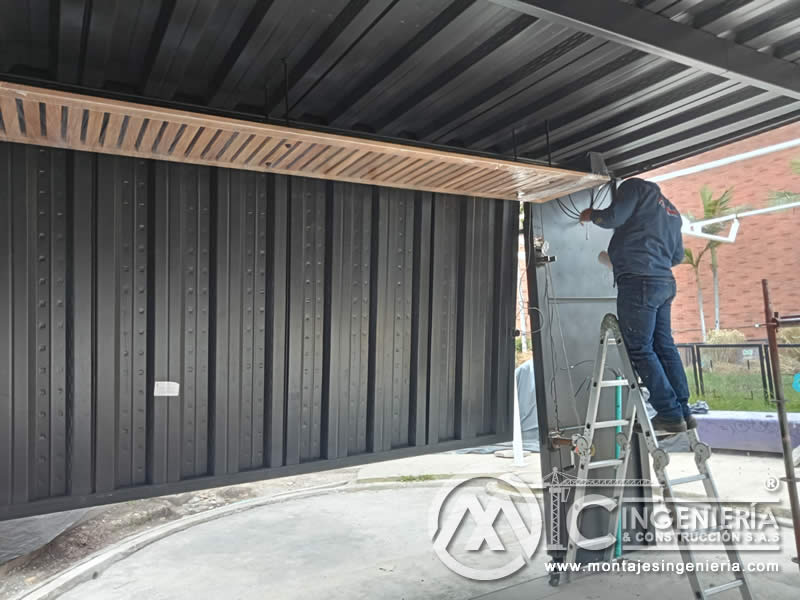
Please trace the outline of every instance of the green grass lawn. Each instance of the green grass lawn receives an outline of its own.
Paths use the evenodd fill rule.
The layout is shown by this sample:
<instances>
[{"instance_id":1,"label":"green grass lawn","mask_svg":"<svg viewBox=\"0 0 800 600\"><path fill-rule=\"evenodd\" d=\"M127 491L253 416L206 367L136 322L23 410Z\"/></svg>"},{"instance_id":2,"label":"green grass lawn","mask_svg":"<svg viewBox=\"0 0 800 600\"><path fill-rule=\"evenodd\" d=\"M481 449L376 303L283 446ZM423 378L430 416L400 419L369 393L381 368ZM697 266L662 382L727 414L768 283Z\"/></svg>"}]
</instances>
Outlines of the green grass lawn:
<instances>
[{"instance_id":1,"label":"green grass lawn","mask_svg":"<svg viewBox=\"0 0 800 600\"><path fill-rule=\"evenodd\" d=\"M704 369L703 376L705 395L696 395L693 370L687 369L687 375L692 393L690 401L705 400L709 405L711 409L722 410L756 411L769 412L776 410L774 402L767 402L764 398L762 381L760 371L724 373L716 373ZM792 375L783 375L783 386L788 412L800 412L800 394L792 389Z\"/></svg>"}]
</instances>

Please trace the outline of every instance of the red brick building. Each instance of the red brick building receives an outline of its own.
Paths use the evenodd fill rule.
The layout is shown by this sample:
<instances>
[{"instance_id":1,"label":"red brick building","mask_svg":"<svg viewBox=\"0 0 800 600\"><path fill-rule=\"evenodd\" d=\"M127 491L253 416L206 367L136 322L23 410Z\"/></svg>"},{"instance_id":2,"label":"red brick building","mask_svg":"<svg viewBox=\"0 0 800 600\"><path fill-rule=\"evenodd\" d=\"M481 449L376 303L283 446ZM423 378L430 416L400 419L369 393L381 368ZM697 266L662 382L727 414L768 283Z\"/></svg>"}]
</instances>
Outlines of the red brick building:
<instances>
[{"instance_id":1,"label":"red brick building","mask_svg":"<svg viewBox=\"0 0 800 600\"><path fill-rule=\"evenodd\" d=\"M720 319L722 329L737 329L754 339L764 338L764 333L753 325L764 321L761 279L768 278L775 307L785 313L800 314L800 209L790 209L774 213L743 218L735 243L721 245L718 252L720 285ZM703 209L699 190L707 184L716 197L730 187L733 191L733 205L759 208L770 206L770 192L784 190L800 193L800 176L791 170L791 161L800 159L800 145L771 152L773 146L800 139L800 122L714 150L641 175L646 179L667 175L723 159L738 158L732 162L658 182L664 193L682 212L702 219ZM697 291L693 270L689 265L681 265L674 270L678 284L678 296L673 307L673 327L676 340L680 342L700 342L701 338ZM714 328L714 307L710 255L706 252L701 269L706 327L709 332ZM684 244L696 253L706 244L702 239L684 236ZM758 156L738 160L739 155L763 149L770 150ZM520 237L520 268L524 274L524 244ZM521 281L523 298L527 299L527 281L523 274ZM530 331L529 321L524 330Z\"/></svg>"},{"instance_id":2,"label":"red brick building","mask_svg":"<svg viewBox=\"0 0 800 600\"><path fill-rule=\"evenodd\" d=\"M720 319L722 329L738 329L751 338L764 338L764 333L753 325L764 321L761 279L768 278L775 307L786 313L800 314L800 209L795 208L775 213L743 218L735 243L720 245L718 253L720 289ZM785 190L800 193L800 176L791 169L791 162L800 158L800 145L658 182L664 193L682 212L702 219L703 210L699 190L706 184L717 196L730 187L733 192L733 205L759 208L770 206L770 192ZM642 178L651 178L800 139L800 124L793 124L774 131L743 140L645 174ZM673 311L673 327L676 339L680 342L701 341L701 334L696 285L692 268L682 264L674 270L678 284L678 294ZM706 326L709 331L714 328L714 308L710 257L708 253L703 259L701 270ZM684 244L696 252L704 246L704 240L684 236Z\"/></svg>"}]
</instances>

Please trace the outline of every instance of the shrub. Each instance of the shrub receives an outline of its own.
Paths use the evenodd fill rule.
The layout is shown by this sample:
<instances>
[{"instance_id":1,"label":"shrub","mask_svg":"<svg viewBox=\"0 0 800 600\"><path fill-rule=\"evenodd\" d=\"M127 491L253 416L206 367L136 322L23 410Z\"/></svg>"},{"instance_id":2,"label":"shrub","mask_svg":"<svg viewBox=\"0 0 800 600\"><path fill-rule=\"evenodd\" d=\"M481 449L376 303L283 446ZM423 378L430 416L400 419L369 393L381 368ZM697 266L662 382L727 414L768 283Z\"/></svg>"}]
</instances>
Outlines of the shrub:
<instances>
[{"instance_id":1,"label":"shrub","mask_svg":"<svg viewBox=\"0 0 800 600\"><path fill-rule=\"evenodd\" d=\"M723 329L719 330L712 330L707 334L707 344L740 344L748 342L745 334L737 330L728 330ZM739 364L742 350L735 348L727 348L723 349L715 350L713 354L715 358L715 366L722 367L726 364Z\"/></svg>"},{"instance_id":2,"label":"shrub","mask_svg":"<svg viewBox=\"0 0 800 600\"><path fill-rule=\"evenodd\" d=\"M778 335L777 335L779 343L784 344L800 344L800 327L790 327L788 328L784 328L778 329ZM800 349L791 349L794 350L800 350Z\"/></svg>"},{"instance_id":3,"label":"shrub","mask_svg":"<svg viewBox=\"0 0 800 600\"><path fill-rule=\"evenodd\" d=\"M781 369L784 374L791 374L800 372L800 348L780 348L781 365ZM777 336L779 344L800 344L800 327L779 328Z\"/></svg>"},{"instance_id":4,"label":"shrub","mask_svg":"<svg viewBox=\"0 0 800 600\"><path fill-rule=\"evenodd\" d=\"M746 343L747 341L745 334L740 331L731 329L731 330L722 329L720 330L713 330L708 333L707 338L707 343L712 344L737 344Z\"/></svg>"}]
</instances>

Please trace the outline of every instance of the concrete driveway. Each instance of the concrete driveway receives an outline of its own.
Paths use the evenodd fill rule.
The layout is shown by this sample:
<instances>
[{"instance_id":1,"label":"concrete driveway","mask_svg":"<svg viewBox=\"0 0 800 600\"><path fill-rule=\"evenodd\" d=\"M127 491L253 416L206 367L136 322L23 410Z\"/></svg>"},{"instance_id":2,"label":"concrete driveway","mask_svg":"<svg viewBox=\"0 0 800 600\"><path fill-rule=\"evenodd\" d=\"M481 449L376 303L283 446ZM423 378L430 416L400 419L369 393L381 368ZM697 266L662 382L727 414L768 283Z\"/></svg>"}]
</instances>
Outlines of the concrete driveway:
<instances>
[{"instance_id":1,"label":"concrete driveway","mask_svg":"<svg viewBox=\"0 0 800 600\"><path fill-rule=\"evenodd\" d=\"M691 598L687 579L672 575L599 575L584 577L558 588L549 587L544 568L544 552L540 550L529 565L514 575L497 582L475 582L450 572L435 555L428 532L428 514L441 483L429 482L386 489L362 489L355 491L337 491L265 506L200 524L157 541L111 566L99 575L61 596L65 600L185 600L212 599L241 600L330 598L445 599L529 600L554 596L565 599L602 598L621 600L640 598ZM795 599L800 578L786 555L769 557L782 563L783 572L754 578L757 599ZM504 542L514 537L503 517L498 518L497 530ZM708 584L724 581L725 576L715 576ZM740 597L735 592L720 597Z\"/></svg>"},{"instance_id":2,"label":"concrete driveway","mask_svg":"<svg viewBox=\"0 0 800 600\"><path fill-rule=\"evenodd\" d=\"M541 575L539 569L528 568L501 583L472 582L448 570L435 555L427 530L428 512L439 485L428 485L363 491L331 493L258 508L196 526L163 539L118 562L95 579L81 585L61 597L65 600L142 600L220 598L241 600L331 598L354 599L365 598L467 598L482 595Z\"/></svg>"}]
</instances>

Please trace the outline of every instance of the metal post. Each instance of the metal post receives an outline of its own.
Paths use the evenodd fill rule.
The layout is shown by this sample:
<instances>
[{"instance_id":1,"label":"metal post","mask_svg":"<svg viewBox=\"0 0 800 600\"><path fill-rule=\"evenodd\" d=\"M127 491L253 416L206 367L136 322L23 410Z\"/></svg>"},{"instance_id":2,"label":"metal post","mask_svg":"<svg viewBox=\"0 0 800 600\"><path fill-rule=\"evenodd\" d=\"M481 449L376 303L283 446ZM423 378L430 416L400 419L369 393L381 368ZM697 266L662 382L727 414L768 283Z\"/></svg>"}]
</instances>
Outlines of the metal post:
<instances>
[{"instance_id":1,"label":"metal post","mask_svg":"<svg viewBox=\"0 0 800 600\"><path fill-rule=\"evenodd\" d=\"M768 380L766 371L766 367L764 355L764 350L763 345L759 344L758 349L759 360L760 370L762 381L763 394L765 403L769 403L769 397Z\"/></svg>"},{"instance_id":2,"label":"metal post","mask_svg":"<svg viewBox=\"0 0 800 600\"><path fill-rule=\"evenodd\" d=\"M774 401L774 396L773 381L771 375L772 368L771 365L771 360L769 354L769 349L767 345L764 345L764 357L766 369L770 375L767 379L768 387L769 399Z\"/></svg>"},{"instance_id":3,"label":"metal post","mask_svg":"<svg viewBox=\"0 0 800 600\"><path fill-rule=\"evenodd\" d=\"M696 391L696 395L700 396L700 386L698 372L698 360L696 344L691 345L691 355L693 372L695 384Z\"/></svg>"},{"instance_id":4,"label":"metal post","mask_svg":"<svg viewBox=\"0 0 800 600\"><path fill-rule=\"evenodd\" d=\"M780 320L777 313L773 313L769 295L768 280L762 279L765 315L765 322L767 330L770 353L772 358L771 363L782 446L785 470L791 508L796 547L798 554L793 560L800 565L800 501L798 497L797 481L792 456L792 448L781 375L777 336L777 330L780 326Z\"/></svg>"},{"instance_id":5,"label":"metal post","mask_svg":"<svg viewBox=\"0 0 800 600\"><path fill-rule=\"evenodd\" d=\"M701 395L705 397L705 389L703 375L703 369L701 353L701 345L696 345L697 356L698 372L699 376L700 390Z\"/></svg>"}]
</instances>

